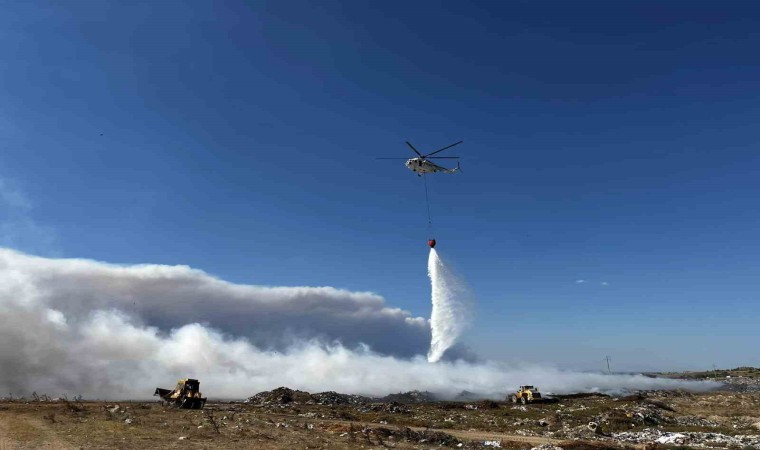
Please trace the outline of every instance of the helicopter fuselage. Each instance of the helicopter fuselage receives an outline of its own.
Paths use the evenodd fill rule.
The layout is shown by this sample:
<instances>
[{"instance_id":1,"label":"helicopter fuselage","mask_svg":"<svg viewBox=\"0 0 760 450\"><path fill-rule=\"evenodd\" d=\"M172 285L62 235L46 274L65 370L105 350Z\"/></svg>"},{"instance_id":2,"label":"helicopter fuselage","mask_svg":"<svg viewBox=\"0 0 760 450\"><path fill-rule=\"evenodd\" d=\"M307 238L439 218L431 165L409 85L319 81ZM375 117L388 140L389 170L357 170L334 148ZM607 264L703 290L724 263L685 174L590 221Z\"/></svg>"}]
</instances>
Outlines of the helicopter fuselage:
<instances>
[{"instance_id":1,"label":"helicopter fuselage","mask_svg":"<svg viewBox=\"0 0 760 450\"><path fill-rule=\"evenodd\" d=\"M452 169L448 169L431 162L425 159L417 157L419 158L412 158L408 159L405 163L406 167L419 175L422 175L426 173L444 172L445 173L455 173L459 171L458 167Z\"/></svg>"}]
</instances>

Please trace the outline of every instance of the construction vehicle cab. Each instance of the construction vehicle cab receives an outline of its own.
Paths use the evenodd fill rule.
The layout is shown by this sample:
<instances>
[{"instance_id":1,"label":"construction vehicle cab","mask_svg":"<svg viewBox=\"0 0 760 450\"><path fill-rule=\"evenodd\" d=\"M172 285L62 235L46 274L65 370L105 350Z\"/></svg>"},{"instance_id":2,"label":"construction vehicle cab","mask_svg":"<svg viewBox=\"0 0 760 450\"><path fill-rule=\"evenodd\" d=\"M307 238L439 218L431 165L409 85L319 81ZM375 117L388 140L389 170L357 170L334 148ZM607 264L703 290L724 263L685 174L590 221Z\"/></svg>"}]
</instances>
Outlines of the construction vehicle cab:
<instances>
[{"instance_id":1,"label":"construction vehicle cab","mask_svg":"<svg viewBox=\"0 0 760 450\"><path fill-rule=\"evenodd\" d=\"M519 389L516 393L511 395L511 403L517 403L518 401L523 404L531 403L542 400L541 394L536 386L524 385L519 387Z\"/></svg>"},{"instance_id":2,"label":"construction vehicle cab","mask_svg":"<svg viewBox=\"0 0 760 450\"><path fill-rule=\"evenodd\" d=\"M174 390L156 388L154 395L161 398L162 404L166 403L177 408L188 409L202 409L207 399L203 397L199 389L199 381L195 379L180 379Z\"/></svg>"}]
</instances>

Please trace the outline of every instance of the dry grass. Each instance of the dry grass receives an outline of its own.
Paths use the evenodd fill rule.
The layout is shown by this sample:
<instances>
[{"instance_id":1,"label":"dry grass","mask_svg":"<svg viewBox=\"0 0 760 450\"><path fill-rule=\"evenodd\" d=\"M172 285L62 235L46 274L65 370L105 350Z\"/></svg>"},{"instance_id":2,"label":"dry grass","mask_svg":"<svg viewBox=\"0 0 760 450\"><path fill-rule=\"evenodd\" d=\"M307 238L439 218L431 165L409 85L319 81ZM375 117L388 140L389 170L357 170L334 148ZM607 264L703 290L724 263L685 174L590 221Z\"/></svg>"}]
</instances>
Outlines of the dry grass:
<instances>
[{"instance_id":1,"label":"dry grass","mask_svg":"<svg viewBox=\"0 0 760 450\"><path fill-rule=\"evenodd\" d=\"M117 449L180 448L207 448L234 449L245 448L268 449L299 448L321 448L342 449L357 448L369 439L374 446L381 442L392 442L395 448L427 448L416 443L403 442L388 433L380 434L357 426L352 439L341 435L350 431L351 425L332 424L328 426L298 417L271 416L216 408L203 411L188 411L164 408L156 404L120 403L118 412L111 412L115 405L96 402L84 402L81 409L73 411L64 402L48 402L30 403L12 402L4 405L0 413L0 442L13 442L13 448L100 448Z\"/></svg>"}]
</instances>

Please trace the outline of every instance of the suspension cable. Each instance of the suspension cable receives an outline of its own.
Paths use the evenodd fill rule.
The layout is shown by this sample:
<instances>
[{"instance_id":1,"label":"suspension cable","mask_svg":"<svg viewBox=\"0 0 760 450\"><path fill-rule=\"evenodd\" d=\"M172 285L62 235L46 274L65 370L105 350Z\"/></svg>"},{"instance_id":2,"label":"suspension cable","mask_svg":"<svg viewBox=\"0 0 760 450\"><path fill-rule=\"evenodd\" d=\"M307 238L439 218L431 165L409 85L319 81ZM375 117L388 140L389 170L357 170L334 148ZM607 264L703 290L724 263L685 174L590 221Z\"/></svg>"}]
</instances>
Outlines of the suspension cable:
<instances>
[{"instance_id":1,"label":"suspension cable","mask_svg":"<svg viewBox=\"0 0 760 450\"><path fill-rule=\"evenodd\" d=\"M425 188L425 194L427 210L428 220L428 225L429 231L432 231L432 222L430 208L430 204L429 200L427 182L425 174L422 175L423 179Z\"/></svg>"}]
</instances>

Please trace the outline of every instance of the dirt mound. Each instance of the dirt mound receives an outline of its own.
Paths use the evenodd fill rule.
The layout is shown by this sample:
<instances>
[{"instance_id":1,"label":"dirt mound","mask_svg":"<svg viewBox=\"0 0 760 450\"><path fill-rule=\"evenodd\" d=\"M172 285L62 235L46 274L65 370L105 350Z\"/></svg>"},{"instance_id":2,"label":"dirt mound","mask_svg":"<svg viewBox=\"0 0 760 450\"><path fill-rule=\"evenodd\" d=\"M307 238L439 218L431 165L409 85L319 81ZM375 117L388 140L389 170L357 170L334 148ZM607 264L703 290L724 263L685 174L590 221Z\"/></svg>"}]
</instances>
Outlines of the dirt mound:
<instances>
[{"instance_id":1,"label":"dirt mound","mask_svg":"<svg viewBox=\"0 0 760 450\"><path fill-rule=\"evenodd\" d=\"M283 405L293 403L306 403L311 400L311 396L308 392L290 389L286 387L280 387L271 391L264 391L256 394L252 397L248 398L246 402L258 405Z\"/></svg>"}]
</instances>

